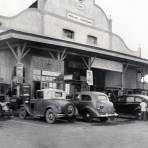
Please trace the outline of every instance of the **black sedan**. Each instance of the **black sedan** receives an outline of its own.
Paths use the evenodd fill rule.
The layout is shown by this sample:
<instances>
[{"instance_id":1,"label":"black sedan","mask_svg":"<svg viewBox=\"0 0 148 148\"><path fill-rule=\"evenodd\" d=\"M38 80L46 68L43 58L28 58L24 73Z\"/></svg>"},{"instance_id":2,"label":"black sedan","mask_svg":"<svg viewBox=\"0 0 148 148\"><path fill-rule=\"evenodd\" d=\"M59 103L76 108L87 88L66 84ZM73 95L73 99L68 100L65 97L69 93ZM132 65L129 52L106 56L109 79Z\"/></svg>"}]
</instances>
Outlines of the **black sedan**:
<instances>
[{"instance_id":1,"label":"black sedan","mask_svg":"<svg viewBox=\"0 0 148 148\"><path fill-rule=\"evenodd\" d=\"M148 105L148 96L139 94L131 94L127 95L119 96L115 102L114 101L114 106L116 110L116 112L120 115L118 116L133 117L139 119L140 115L140 104L143 99L144 99L144 100ZM148 116L148 111L147 114Z\"/></svg>"}]
</instances>

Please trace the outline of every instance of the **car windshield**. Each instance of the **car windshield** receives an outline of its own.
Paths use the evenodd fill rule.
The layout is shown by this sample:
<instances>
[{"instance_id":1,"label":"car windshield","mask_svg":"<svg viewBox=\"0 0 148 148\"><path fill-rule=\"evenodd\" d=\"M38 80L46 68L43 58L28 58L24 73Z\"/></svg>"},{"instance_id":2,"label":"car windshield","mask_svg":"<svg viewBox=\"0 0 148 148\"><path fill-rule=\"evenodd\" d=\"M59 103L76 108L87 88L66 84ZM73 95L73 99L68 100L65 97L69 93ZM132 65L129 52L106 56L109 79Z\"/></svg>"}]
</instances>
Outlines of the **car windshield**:
<instances>
[{"instance_id":1,"label":"car windshield","mask_svg":"<svg viewBox=\"0 0 148 148\"><path fill-rule=\"evenodd\" d=\"M98 100L103 101L108 101L109 100L107 96L103 95L98 95L97 98Z\"/></svg>"}]
</instances>

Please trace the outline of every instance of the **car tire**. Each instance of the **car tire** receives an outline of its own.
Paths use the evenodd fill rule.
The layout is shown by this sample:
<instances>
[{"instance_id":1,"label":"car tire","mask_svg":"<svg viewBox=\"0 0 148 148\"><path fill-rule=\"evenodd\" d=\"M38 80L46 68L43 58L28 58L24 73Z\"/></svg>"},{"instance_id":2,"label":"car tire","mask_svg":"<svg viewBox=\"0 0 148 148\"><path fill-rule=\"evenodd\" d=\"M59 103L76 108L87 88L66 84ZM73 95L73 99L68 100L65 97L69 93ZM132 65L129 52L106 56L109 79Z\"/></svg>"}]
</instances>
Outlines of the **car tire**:
<instances>
[{"instance_id":1,"label":"car tire","mask_svg":"<svg viewBox=\"0 0 148 148\"><path fill-rule=\"evenodd\" d=\"M55 113L52 109L48 109L45 114L45 118L47 123L51 124L55 123L56 119Z\"/></svg>"},{"instance_id":2,"label":"car tire","mask_svg":"<svg viewBox=\"0 0 148 148\"><path fill-rule=\"evenodd\" d=\"M25 108L26 107L21 107L19 111L19 118L21 119L25 119L27 116L27 112Z\"/></svg>"},{"instance_id":3,"label":"car tire","mask_svg":"<svg viewBox=\"0 0 148 148\"><path fill-rule=\"evenodd\" d=\"M100 120L102 122L107 122L108 118L106 117L101 117Z\"/></svg>"},{"instance_id":4,"label":"car tire","mask_svg":"<svg viewBox=\"0 0 148 148\"><path fill-rule=\"evenodd\" d=\"M75 108L73 104L68 104L65 106L64 113L65 113L67 117L72 118L74 116L75 112ZM70 112L69 110L70 107Z\"/></svg>"},{"instance_id":5,"label":"car tire","mask_svg":"<svg viewBox=\"0 0 148 148\"><path fill-rule=\"evenodd\" d=\"M84 121L89 122L91 122L93 118L92 113L91 115L90 111L84 111L83 116Z\"/></svg>"}]
</instances>

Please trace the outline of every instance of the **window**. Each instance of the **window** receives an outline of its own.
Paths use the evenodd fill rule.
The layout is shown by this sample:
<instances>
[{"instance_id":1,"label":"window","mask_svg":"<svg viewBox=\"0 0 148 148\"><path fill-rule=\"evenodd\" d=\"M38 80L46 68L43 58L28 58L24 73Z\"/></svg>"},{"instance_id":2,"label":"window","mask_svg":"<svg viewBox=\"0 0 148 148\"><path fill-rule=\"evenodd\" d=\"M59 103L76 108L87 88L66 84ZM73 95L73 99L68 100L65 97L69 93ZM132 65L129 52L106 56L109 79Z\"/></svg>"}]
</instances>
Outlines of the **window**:
<instances>
[{"instance_id":1,"label":"window","mask_svg":"<svg viewBox=\"0 0 148 148\"><path fill-rule=\"evenodd\" d=\"M63 95L63 93L61 92L55 92L55 97L62 97Z\"/></svg>"},{"instance_id":2,"label":"window","mask_svg":"<svg viewBox=\"0 0 148 148\"><path fill-rule=\"evenodd\" d=\"M37 98L42 99L43 99L43 92L42 91L38 91L37 94Z\"/></svg>"},{"instance_id":3,"label":"window","mask_svg":"<svg viewBox=\"0 0 148 148\"><path fill-rule=\"evenodd\" d=\"M87 39L89 44L95 44L93 45L97 44L97 37L95 37L90 35L89 34Z\"/></svg>"},{"instance_id":4,"label":"window","mask_svg":"<svg viewBox=\"0 0 148 148\"><path fill-rule=\"evenodd\" d=\"M127 103L133 103L134 101L134 97L127 97L126 99Z\"/></svg>"},{"instance_id":5,"label":"window","mask_svg":"<svg viewBox=\"0 0 148 148\"><path fill-rule=\"evenodd\" d=\"M98 100L107 101L109 99L104 95L99 95L97 96Z\"/></svg>"},{"instance_id":6,"label":"window","mask_svg":"<svg viewBox=\"0 0 148 148\"><path fill-rule=\"evenodd\" d=\"M118 98L117 101L118 102L122 102L122 103L126 101L124 100L126 100L124 96L122 96Z\"/></svg>"},{"instance_id":7,"label":"window","mask_svg":"<svg viewBox=\"0 0 148 148\"><path fill-rule=\"evenodd\" d=\"M81 98L82 101L91 101L91 97L88 95L82 95Z\"/></svg>"},{"instance_id":8,"label":"window","mask_svg":"<svg viewBox=\"0 0 148 148\"><path fill-rule=\"evenodd\" d=\"M135 101L137 103L139 103L143 100L141 98L137 97L136 96Z\"/></svg>"},{"instance_id":9,"label":"window","mask_svg":"<svg viewBox=\"0 0 148 148\"><path fill-rule=\"evenodd\" d=\"M74 37L74 32L72 31L73 30L63 29L63 33L64 37L71 39L75 38Z\"/></svg>"}]
</instances>

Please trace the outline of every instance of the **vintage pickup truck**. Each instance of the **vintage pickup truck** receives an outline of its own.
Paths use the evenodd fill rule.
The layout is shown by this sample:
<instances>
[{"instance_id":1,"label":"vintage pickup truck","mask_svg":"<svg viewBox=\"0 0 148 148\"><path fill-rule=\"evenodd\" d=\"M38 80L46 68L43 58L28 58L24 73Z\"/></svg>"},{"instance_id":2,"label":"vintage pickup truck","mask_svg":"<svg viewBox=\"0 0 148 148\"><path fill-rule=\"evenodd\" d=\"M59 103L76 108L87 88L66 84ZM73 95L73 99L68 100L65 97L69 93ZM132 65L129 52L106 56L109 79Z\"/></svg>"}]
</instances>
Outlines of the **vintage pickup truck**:
<instances>
[{"instance_id":1,"label":"vintage pickup truck","mask_svg":"<svg viewBox=\"0 0 148 148\"><path fill-rule=\"evenodd\" d=\"M23 105L22 103L20 110L19 111L19 116L21 119L25 119L27 116L40 117L45 117L47 123L55 123L56 119L60 118L64 118L72 121L73 120L74 120L77 113L76 108L73 103L70 102L66 100L66 94L63 90L55 89L43 89L37 91L36 98L30 99L29 101L25 101Z\"/></svg>"}]
</instances>

